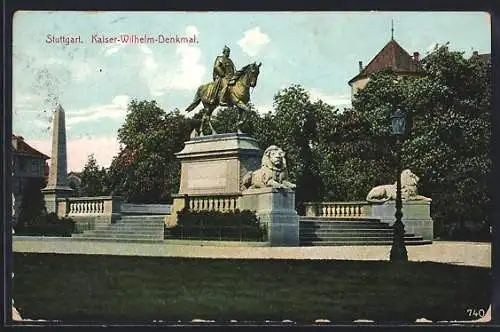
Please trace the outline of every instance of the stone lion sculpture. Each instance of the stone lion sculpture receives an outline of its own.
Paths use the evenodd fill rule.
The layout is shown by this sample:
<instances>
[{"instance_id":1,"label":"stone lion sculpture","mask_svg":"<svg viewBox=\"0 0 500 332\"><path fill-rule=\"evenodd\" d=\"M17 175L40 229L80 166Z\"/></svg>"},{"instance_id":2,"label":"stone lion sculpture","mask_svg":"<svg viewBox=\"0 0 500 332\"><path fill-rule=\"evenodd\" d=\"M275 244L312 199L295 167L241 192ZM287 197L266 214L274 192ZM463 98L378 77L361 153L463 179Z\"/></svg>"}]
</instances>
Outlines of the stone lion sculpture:
<instances>
[{"instance_id":1,"label":"stone lion sculpture","mask_svg":"<svg viewBox=\"0 0 500 332\"><path fill-rule=\"evenodd\" d=\"M404 169L401 174L401 196L403 200L422 200L431 201L431 199L417 194L417 184L419 180L418 176L414 174L410 169ZM395 184L383 185L377 186L371 189L367 196L366 200L369 202L383 202L396 199L396 182Z\"/></svg>"},{"instance_id":2,"label":"stone lion sculpture","mask_svg":"<svg viewBox=\"0 0 500 332\"><path fill-rule=\"evenodd\" d=\"M256 188L263 188L267 187L276 188L287 188L292 189L296 188L296 185L286 180L287 178L287 169L285 155L284 151L280 148L274 145L270 145L265 151L262 158L261 168L255 171L251 171L244 176L242 182L243 189Z\"/></svg>"}]
</instances>

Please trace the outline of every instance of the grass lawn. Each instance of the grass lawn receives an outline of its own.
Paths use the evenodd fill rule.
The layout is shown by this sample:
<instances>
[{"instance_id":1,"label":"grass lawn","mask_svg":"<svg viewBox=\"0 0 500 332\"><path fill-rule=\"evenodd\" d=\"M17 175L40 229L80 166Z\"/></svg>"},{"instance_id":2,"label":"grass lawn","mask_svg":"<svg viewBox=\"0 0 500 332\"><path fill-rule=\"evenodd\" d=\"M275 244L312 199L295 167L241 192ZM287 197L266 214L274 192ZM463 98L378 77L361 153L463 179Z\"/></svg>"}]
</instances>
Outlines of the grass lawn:
<instances>
[{"instance_id":1,"label":"grass lawn","mask_svg":"<svg viewBox=\"0 0 500 332\"><path fill-rule=\"evenodd\" d=\"M195 318L215 320L223 323L233 319L240 321L280 321L287 319L300 323L310 323L319 318L328 319L335 323L350 322L357 319L370 319L379 322L412 322L423 317L433 320L467 320L467 309L488 309L492 290L490 269L484 268L413 262L393 264L385 262L323 260L245 260L83 255L31 254L14 253L14 268L13 295L17 308L24 318L58 320L65 322L100 321L115 322L188 321Z\"/></svg>"}]
</instances>

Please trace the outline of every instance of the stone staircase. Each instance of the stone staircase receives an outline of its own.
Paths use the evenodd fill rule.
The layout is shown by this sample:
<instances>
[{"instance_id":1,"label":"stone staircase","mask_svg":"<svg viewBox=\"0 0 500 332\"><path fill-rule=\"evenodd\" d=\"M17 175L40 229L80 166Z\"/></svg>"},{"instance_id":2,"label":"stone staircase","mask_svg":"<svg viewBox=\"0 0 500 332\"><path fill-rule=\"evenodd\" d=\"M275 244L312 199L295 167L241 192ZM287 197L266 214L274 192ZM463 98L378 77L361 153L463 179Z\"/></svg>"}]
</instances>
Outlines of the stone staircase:
<instances>
[{"instance_id":1,"label":"stone staircase","mask_svg":"<svg viewBox=\"0 0 500 332\"><path fill-rule=\"evenodd\" d=\"M73 234L72 238L77 239L115 241L142 242L160 242L164 240L164 215L122 215L122 218L111 224L96 224L95 229L79 234Z\"/></svg>"},{"instance_id":2,"label":"stone staircase","mask_svg":"<svg viewBox=\"0 0 500 332\"><path fill-rule=\"evenodd\" d=\"M391 245L393 240L393 228L386 223L382 223L379 219L367 218L345 218L339 219L312 217L301 217L300 222L300 244L304 246L323 246L346 245ZM405 245L417 245L430 244L431 242L413 234L405 233Z\"/></svg>"}]
</instances>

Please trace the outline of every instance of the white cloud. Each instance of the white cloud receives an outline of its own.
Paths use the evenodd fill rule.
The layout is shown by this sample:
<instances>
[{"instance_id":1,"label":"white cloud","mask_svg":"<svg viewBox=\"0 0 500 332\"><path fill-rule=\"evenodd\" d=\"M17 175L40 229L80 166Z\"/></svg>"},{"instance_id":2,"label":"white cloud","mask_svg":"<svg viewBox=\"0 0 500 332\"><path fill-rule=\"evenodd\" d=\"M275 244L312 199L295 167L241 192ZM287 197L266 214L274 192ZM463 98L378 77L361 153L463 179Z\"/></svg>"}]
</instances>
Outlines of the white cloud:
<instances>
[{"instance_id":1,"label":"white cloud","mask_svg":"<svg viewBox=\"0 0 500 332\"><path fill-rule=\"evenodd\" d=\"M179 45L176 50L176 54L180 57L180 65L173 78L172 83L172 88L189 90L198 87L202 82L203 77L205 73L205 68L201 62L200 64L201 56L201 50L196 47L192 47L184 45Z\"/></svg>"},{"instance_id":2,"label":"white cloud","mask_svg":"<svg viewBox=\"0 0 500 332\"><path fill-rule=\"evenodd\" d=\"M72 139L67 139L67 154L68 172L73 171L81 171L87 161L89 155L93 153L99 166L102 167L109 167L113 158L119 151L119 144L116 136L101 135L91 136L89 136ZM30 140L26 142L36 149L50 157L52 152L51 149L51 140ZM50 160L48 160L49 166L50 164Z\"/></svg>"},{"instance_id":3,"label":"white cloud","mask_svg":"<svg viewBox=\"0 0 500 332\"><path fill-rule=\"evenodd\" d=\"M200 48L183 44L176 46L175 53L177 58L172 62L157 61L154 53L143 52L144 56L142 63L141 75L147 85L148 85L151 95L156 96L163 96L167 90L194 90L202 84L206 73L206 69L201 60L202 53ZM198 33L197 27L189 26L185 28L187 34Z\"/></svg>"},{"instance_id":4,"label":"white cloud","mask_svg":"<svg viewBox=\"0 0 500 332\"><path fill-rule=\"evenodd\" d=\"M104 52L105 56L109 56L119 51L122 47L122 45L113 45L112 47L106 48Z\"/></svg>"},{"instance_id":5,"label":"white cloud","mask_svg":"<svg viewBox=\"0 0 500 332\"><path fill-rule=\"evenodd\" d=\"M115 43L105 44L102 48L101 52L103 52L105 56L110 56L122 49L125 44L123 43L121 43L120 38L117 43Z\"/></svg>"},{"instance_id":6,"label":"white cloud","mask_svg":"<svg viewBox=\"0 0 500 332\"><path fill-rule=\"evenodd\" d=\"M199 36L199 32L197 28L194 26L190 25L186 27L185 32L186 30L186 34L187 36L196 35L197 37Z\"/></svg>"},{"instance_id":7,"label":"white cloud","mask_svg":"<svg viewBox=\"0 0 500 332\"><path fill-rule=\"evenodd\" d=\"M323 102L335 107L351 107L351 99L350 95L328 95L323 90L312 88L307 90L310 96L312 103L322 99Z\"/></svg>"},{"instance_id":8,"label":"white cloud","mask_svg":"<svg viewBox=\"0 0 500 332\"><path fill-rule=\"evenodd\" d=\"M103 118L108 118L120 120L125 118L128 102L130 101L130 97L125 95L120 95L114 97L111 103L103 105L95 106L77 110L66 110L66 124L69 126L82 123L93 122Z\"/></svg>"},{"instance_id":9,"label":"white cloud","mask_svg":"<svg viewBox=\"0 0 500 332\"><path fill-rule=\"evenodd\" d=\"M257 55L264 47L264 46L270 42L270 37L261 31L259 26L249 30L244 33L244 37L238 41L238 45L242 48L243 52L247 54L252 57Z\"/></svg>"},{"instance_id":10,"label":"white cloud","mask_svg":"<svg viewBox=\"0 0 500 332\"><path fill-rule=\"evenodd\" d=\"M141 45L139 47L142 52L146 54L151 54L153 53L151 49L147 46L143 44L139 44Z\"/></svg>"},{"instance_id":11,"label":"white cloud","mask_svg":"<svg viewBox=\"0 0 500 332\"><path fill-rule=\"evenodd\" d=\"M32 94L19 94L13 93L13 108L30 108L35 104L40 103L44 100L43 99L40 95Z\"/></svg>"}]
</instances>

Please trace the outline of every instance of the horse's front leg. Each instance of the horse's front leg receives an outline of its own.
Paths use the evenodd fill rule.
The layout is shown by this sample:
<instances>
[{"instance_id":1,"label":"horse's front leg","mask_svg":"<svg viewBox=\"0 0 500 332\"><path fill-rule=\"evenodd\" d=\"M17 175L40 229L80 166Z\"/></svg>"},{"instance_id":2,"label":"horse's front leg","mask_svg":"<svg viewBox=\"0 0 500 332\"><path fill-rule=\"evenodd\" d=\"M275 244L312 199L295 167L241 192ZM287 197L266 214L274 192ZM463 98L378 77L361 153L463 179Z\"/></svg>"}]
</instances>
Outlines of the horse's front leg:
<instances>
[{"instance_id":1,"label":"horse's front leg","mask_svg":"<svg viewBox=\"0 0 500 332\"><path fill-rule=\"evenodd\" d=\"M212 124L211 119L211 115L213 111L213 109L209 109L209 111L207 113L208 124L211 131L211 133L212 135L217 134L217 133Z\"/></svg>"},{"instance_id":2,"label":"horse's front leg","mask_svg":"<svg viewBox=\"0 0 500 332\"><path fill-rule=\"evenodd\" d=\"M198 136L204 136L203 130L205 122L206 122L207 117L205 112L204 111L201 119L200 124L198 131Z\"/></svg>"},{"instance_id":3,"label":"horse's front leg","mask_svg":"<svg viewBox=\"0 0 500 332\"><path fill-rule=\"evenodd\" d=\"M241 126L244 122L243 112L245 111L248 112L250 111L250 107L244 103L240 100L236 103L238 115L237 116L237 122L236 127L238 135L243 133L241 130Z\"/></svg>"}]
</instances>

